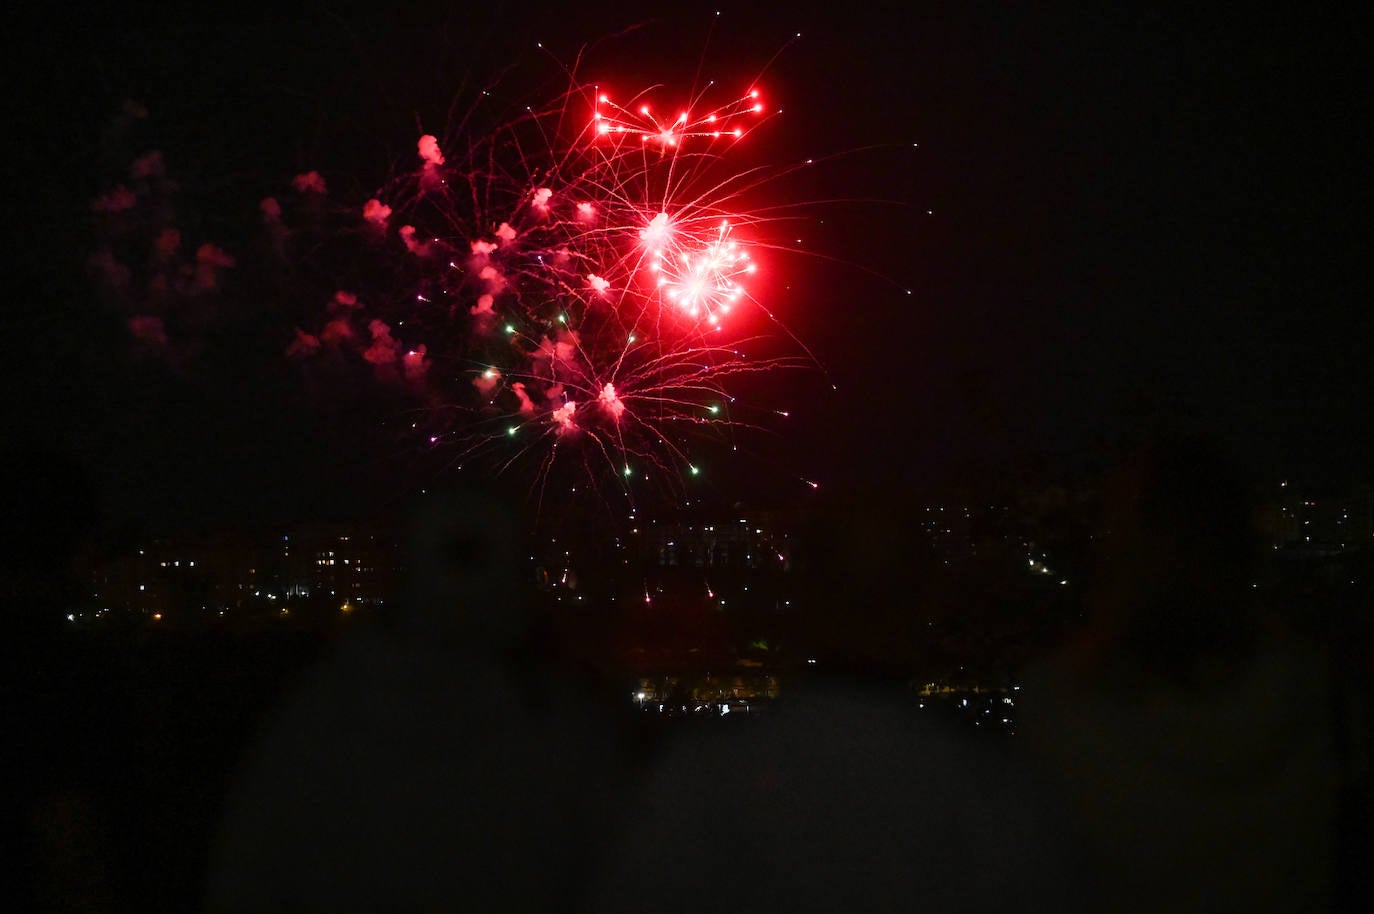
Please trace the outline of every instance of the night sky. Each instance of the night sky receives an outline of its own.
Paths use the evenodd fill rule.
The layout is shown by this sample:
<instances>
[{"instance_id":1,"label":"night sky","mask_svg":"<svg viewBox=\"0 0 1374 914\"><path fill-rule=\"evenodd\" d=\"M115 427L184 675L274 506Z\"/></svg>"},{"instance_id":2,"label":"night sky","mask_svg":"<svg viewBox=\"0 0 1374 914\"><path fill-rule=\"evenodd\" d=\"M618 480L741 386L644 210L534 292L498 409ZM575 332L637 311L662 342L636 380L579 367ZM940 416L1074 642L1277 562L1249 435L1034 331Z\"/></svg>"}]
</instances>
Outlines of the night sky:
<instances>
[{"instance_id":1,"label":"night sky","mask_svg":"<svg viewBox=\"0 0 1374 914\"><path fill-rule=\"evenodd\" d=\"M291 175L318 168L338 194L362 199L401 163L410 168L418 129L442 133L449 102L511 66L501 86L512 95L553 71L536 40L567 61L588 41L590 70L640 81L691 80L700 61L721 80L748 80L795 31L803 33L760 82L786 111L759 134L759 154L779 162L846 153L768 191L810 204L796 230L808 255L777 260L791 287L769 302L826 365L837 394L819 373L768 382L761 394L783 394L794 418L731 483L803 474L843 488L940 493L1032 465L1068 468L1103 459L1154 429L1205 432L1260 479L1288 477L1331 489L1370 479L1368 352L1372 328L1363 258L1369 210L1367 24L1297 7L1258 14L972 9L913 12L864 4L768 13L725 8L708 42L712 7L684 8L656 20L632 4L518 5L408 4L404 7L271 4L212 14L171 4L129 4L85 18L59 14L29 35L6 90L12 167L7 309L12 450L72 461L91 481L104 522L157 528L376 510L424 478L391 427L404 403L366 384L312 391L282 354L292 323L274 310L264 277L231 273L232 314L218 316L195 357L178 366L137 356L121 317L94 296L84 264L96 245L89 201L121 177L132 155L160 148L187 201L185 234L247 255L262 196L286 194ZM141 101L150 114L126 144L108 131L126 98Z\"/></svg>"}]
</instances>

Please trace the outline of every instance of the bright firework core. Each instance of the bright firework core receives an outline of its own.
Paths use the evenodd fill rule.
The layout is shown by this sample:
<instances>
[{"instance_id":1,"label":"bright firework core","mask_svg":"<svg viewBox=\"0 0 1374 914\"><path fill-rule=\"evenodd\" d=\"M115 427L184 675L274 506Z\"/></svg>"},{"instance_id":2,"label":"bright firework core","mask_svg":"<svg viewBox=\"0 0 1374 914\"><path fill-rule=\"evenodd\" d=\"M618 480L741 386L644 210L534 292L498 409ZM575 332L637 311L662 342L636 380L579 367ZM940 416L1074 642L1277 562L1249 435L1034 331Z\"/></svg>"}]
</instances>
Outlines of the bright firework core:
<instances>
[{"instance_id":1,"label":"bright firework core","mask_svg":"<svg viewBox=\"0 0 1374 914\"><path fill-rule=\"evenodd\" d=\"M683 246L666 256L662 251L655 251L649 269L657 275L656 284L666 299L692 318L704 317L711 326L718 325L721 319L740 298L744 291L735 279L741 276L754 273L755 267L748 254L740 245L729 239L730 223L722 222L717 238L703 247Z\"/></svg>"}]
</instances>

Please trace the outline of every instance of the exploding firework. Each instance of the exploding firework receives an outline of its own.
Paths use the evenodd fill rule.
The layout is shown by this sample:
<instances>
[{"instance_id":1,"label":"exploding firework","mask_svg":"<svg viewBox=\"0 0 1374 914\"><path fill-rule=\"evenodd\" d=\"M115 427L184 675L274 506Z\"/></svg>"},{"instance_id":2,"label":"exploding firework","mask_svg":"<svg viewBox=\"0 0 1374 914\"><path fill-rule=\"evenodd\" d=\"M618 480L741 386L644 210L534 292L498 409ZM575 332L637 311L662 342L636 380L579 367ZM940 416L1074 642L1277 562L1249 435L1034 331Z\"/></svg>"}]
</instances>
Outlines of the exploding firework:
<instances>
[{"instance_id":1,"label":"exploding firework","mask_svg":"<svg viewBox=\"0 0 1374 914\"><path fill-rule=\"evenodd\" d=\"M768 220L751 207L753 194L775 175L765 167L731 168L736 147L769 117L759 89L751 87L722 104L711 103L713 84L659 115L654 90L642 91L619 104L608 89L575 83L546 106L488 130L465 117L443 141L426 133L416 143L418 166L349 211L346 237L367 240L355 286L335 294L315 331L298 330L289 353L309 358L330 347L353 349L385 376L412 387L423 402L413 426L433 448L447 448L458 464L486 455L502 470L524 460L537 467L541 479L568 457L601 488L609 477L633 500L632 481L650 478L676 491L699 471L706 441L726 439L748 418L730 389L741 376L808 363L800 354L779 356L763 343L776 318L760 303L760 261ZM312 171L294 182L304 197L324 195L324 179Z\"/></svg>"},{"instance_id":2,"label":"exploding firework","mask_svg":"<svg viewBox=\"0 0 1374 914\"><path fill-rule=\"evenodd\" d=\"M640 103L633 112L614 103L607 94L597 93L593 121L597 134L609 137L626 136L667 149L675 148L685 140L700 139L741 138L745 130L743 123L747 122L747 116L762 114L764 108L756 88L744 97L697 116L684 109L674 118L663 121L656 116L648 103Z\"/></svg>"}]
</instances>

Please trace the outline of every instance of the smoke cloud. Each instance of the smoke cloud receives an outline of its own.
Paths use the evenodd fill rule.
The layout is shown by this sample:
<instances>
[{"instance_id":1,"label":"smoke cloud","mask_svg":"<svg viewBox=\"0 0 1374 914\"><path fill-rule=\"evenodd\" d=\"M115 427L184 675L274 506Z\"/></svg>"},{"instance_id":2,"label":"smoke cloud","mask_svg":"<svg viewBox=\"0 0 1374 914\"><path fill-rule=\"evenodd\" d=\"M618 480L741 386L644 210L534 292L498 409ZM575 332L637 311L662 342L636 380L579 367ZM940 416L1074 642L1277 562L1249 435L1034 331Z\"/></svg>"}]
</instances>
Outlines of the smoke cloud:
<instances>
[{"instance_id":1,"label":"smoke cloud","mask_svg":"<svg viewBox=\"0 0 1374 914\"><path fill-rule=\"evenodd\" d=\"M427 134L420 137L417 144L418 154L426 163L426 167L443 165L445 161L435 136Z\"/></svg>"},{"instance_id":2,"label":"smoke cloud","mask_svg":"<svg viewBox=\"0 0 1374 914\"><path fill-rule=\"evenodd\" d=\"M129 319L129 331L138 340L149 345L161 347L166 346L168 341L163 322L158 316L136 316Z\"/></svg>"},{"instance_id":3,"label":"smoke cloud","mask_svg":"<svg viewBox=\"0 0 1374 914\"><path fill-rule=\"evenodd\" d=\"M525 383L519 382L515 382L510 388L517 398L519 402L519 412L522 414L532 414L535 410L534 404L526 391Z\"/></svg>"},{"instance_id":4,"label":"smoke cloud","mask_svg":"<svg viewBox=\"0 0 1374 914\"><path fill-rule=\"evenodd\" d=\"M298 175L293 180L293 185L300 193L315 193L323 195L327 193L325 179L316 171L312 171Z\"/></svg>"},{"instance_id":5,"label":"smoke cloud","mask_svg":"<svg viewBox=\"0 0 1374 914\"><path fill-rule=\"evenodd\" d=\"M94 199L91 205L92 210L97 213L112 214L126 211L136 207L137 199L135 195L123 185L119 185Z\"/></svg>"},{"instance_id":6,"label":"smoke cloud","mask_svg":"<svg viewBox=\"0 0 1374 914\"><path fill-rule=\"evenodd\" d=\"M161 151L153 150L134 160L130 170L131 177L135 180L145 180L151 178L165 177L165 167Z\"/></svg>"},{"instance_id":7,"label":"smoke cloud","mask_svg":"<svg viewBox=\"0 0 1374 914\"><path fill-rule=\"evenodd\" d=\"M326 323L320 334L320 340L325 343L335 345L353 339L355 335L351 325L347 319L339 318Z\"/></svg>"},{"instance_id":8,"label":"smoke cloud","mask_svg":"<svg viewBox=\"0 0 1374 914\"><path fill-rule=\"evenodd\" d=\"M380 227L384 227L392 212L390 207L381 203L378 199L372 198L367 201L363 209L363 215L364 219Z\"/></svg>"},{"instance_id":9,"label":"smoke cloud","mask_svg":"<svg viewBox=\"0 0 1374 914\"><path fill-rule=\"evenodd\" d=\"M363 354L364 359L373 364L379 366L391 364L396 362L399 348L399 344L391 335L389 326L380 320L374 318L369 324L369 330L372 336L372 343Z\"/></svg>"},{"instance_id":10,"label":"smoke cloud","mask_svg":"<svg viewBox=\"0 0 1374 914\"><path fill-rule=\"evenodd\" d=\"M218 288L218 271L235 266L236 260L214 244L205 243L199 247L196 254L195 287L202 291L210 291Z\"/></svg>"},{"instance_id":11,"label":"smoke cloud","mask_svg":"<svg viewBox=\"0 0 1374 914\"><path fill-rule=\"evenodd\" d=\"M613 384L608 382L600 393L599 399L602 405L613 418L619 420L626 408L624 404L619 398Z\"/></svg>"},{"instance_id":12,"label":"smoke cloud","mask_svg":"<svg viewBox=\"0 0 1374 914\"><path fill-rule=\"evenodd\" d=\"M319 338L296 327L295 338L285 351L286 357L304 357L312 355L319 350L321 343Z\"/></svg>"},{"instance_id":13,"label":"smoke cloud","mask_svg":"<svg viewBox=\"0 0 1374 914\"><path fill-rule=\"evenodd\" d=\"M560 434L568 432L575 428L573 421L573 417L576 410L576 401L568 400L562 405L553 410L551 417L554 422L558 425Z\"/></svg>"}]
</instances>

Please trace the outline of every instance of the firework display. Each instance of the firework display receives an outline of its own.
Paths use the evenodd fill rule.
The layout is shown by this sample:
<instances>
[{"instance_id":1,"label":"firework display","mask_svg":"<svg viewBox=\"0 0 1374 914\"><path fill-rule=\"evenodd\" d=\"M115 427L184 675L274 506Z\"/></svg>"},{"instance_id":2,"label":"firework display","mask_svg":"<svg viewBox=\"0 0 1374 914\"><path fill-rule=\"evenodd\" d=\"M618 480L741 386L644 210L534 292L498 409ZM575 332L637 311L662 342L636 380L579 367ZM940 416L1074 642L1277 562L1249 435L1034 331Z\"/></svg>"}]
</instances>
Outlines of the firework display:
<instances>
[{"instance_id":1,"label":"firework display","mask_svg":"<svg viewBox=\"0 0 1374 914\"><path fill-rule=\"evenodd\" d=\"M343 232L362 252L347 288L338 289L313 327L298 329L287 354L305 359L332 347L353 350L388 378L412 388L422 404L411 425L430 447L447 449L457 463L485 456L500 471L522 461L535 466L540 479L567 460L602 487L609 478L633 500L632 485L645 478L674 490L701 471L701 454L751 420L748 408L736 403L731 383L743 375L807 364L801 354L781 354L768 342L778 320L762 303L769 221L751 197L779 172L757 165L737 171L731 155L769 115L760 88L722 94L710 83L677 106L660 109L662 89L644 90L621 100L607 87L575 84L547 105L488 130L462 118L444 139L425 133L416 144L417 164L347 211ZM324 198L324 179L312 171L294 180L301 198Z\"/></svg>"}]
</instances>

